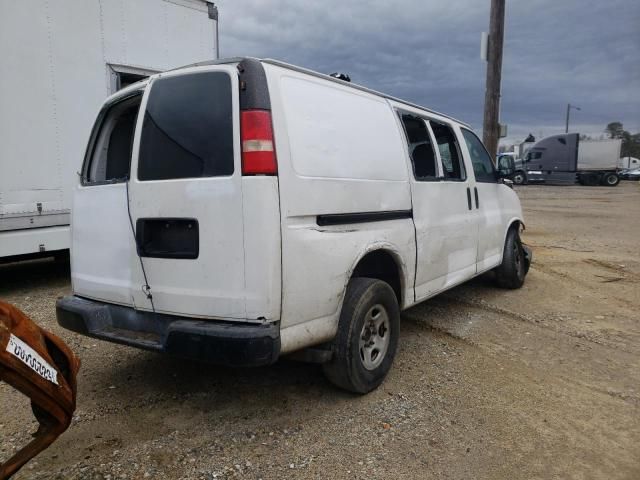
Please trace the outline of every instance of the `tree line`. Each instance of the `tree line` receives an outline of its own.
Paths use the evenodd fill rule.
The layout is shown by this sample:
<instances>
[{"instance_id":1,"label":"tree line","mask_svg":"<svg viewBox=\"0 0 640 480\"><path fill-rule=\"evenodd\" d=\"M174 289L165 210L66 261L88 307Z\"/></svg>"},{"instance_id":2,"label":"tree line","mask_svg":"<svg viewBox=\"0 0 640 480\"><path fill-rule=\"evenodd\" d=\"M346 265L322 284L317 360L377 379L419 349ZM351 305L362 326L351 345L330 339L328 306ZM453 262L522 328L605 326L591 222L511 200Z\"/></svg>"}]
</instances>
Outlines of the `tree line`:
<instances>
[{"instance_id":1,"label":"tree line","mask_svg":"<svg viewBox=\"0 0 640 480\"><path fill-rule=\"evenodd\" d=\"M633 157L640 158L640 133L632 134L624 129L622 122L611 122L606 126L605 131L609 138L614 139L622 139L621 156L625 157L629 156Z\"/></svg>"}]
</instances>

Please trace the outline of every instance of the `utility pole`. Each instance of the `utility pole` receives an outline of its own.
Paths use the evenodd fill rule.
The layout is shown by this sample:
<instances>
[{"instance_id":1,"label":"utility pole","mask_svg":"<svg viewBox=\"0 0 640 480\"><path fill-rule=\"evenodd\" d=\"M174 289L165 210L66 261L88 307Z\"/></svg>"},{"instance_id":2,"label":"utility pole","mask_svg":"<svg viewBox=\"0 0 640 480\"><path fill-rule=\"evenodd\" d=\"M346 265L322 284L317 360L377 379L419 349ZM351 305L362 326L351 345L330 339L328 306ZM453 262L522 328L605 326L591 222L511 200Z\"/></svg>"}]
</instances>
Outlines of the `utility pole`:
<instances>
[{"instance_id":1,"label":"utility pole","mask_svg":"<svg viewBox=\"0 0 640 480\"><path fill-rule=\"evenodd\" d=\"M569 104L567 104L566 116L565 133L568 133L569 129L569 125L570 111L572 108L577 110L580 111L581 109L582 108Z\"/></svg>"},{"instance_id":2,"label":"utility pole","mask_svg":"<svg viewBox=\"0 0 640 480\"><path fill-rule=\"evenodd\" d=\"M503 49L505 6L505 0L491 0L490 23L488 43L485 100L484 109L483 132L483 140L486 147L493 159L497 153L499 136L500 132L499 121L501 76Z\"/></svg>"}]
</instances>

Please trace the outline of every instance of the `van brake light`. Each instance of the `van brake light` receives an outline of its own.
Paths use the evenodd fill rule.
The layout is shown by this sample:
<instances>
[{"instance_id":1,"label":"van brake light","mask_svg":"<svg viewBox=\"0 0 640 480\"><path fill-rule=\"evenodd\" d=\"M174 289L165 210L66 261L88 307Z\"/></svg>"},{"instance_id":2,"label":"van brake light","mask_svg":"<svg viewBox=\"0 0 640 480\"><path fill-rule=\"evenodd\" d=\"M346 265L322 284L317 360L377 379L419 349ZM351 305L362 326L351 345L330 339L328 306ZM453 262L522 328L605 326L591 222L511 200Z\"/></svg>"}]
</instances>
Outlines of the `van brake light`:
<instances>
[{"instance_id":1,"label":"van brake light","mask_svg":"<svg viewBox=\"0 0 640 480\"><path fill-rule=\"evenodd\" d=\"M270 112L265 110L245 110L241 112L241 135L242 157L242 175L277 175L277 164L273 138L273 132Z\"/></svg>"}]
</instances>

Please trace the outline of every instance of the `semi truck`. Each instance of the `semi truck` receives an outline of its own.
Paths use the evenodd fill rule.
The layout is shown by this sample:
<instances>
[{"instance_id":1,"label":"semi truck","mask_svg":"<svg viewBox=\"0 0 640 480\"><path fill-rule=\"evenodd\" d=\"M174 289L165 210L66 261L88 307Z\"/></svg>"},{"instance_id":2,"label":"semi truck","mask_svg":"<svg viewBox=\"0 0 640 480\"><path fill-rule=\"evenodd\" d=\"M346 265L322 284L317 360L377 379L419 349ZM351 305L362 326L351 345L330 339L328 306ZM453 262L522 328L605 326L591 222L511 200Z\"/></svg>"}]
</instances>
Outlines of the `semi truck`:
<instances>
[{"instance_id":1,"label":"semi truck","mask_svg":"<svg viewBox=\"0 0 640 480\"><path fill-rule=\"evenodd\" d=\"M0 261L48 255L65 257L70 245L70 216L72 189L76 183L92 121L106 97L126 86L158 72L195 62L217 58L217 9L213 3L202 0L150 0L143 2L114 0L0 1L0 55L3 64L0 89Z\"/></svg>"},{"instance_id":2,"label":"semi truck","mask_svg":"<svg viewBox=\"0 0 640 480\"><path fill-rule=\"evenodd\" d=\"M546 183L565 184L598 185L615 186L619 184L618 165L620 156L621 144L621 139L591 140L582 140L577 132L550 136L539 141L529 149L524 159L524 183Z\"/></svg>"}]
</instances>

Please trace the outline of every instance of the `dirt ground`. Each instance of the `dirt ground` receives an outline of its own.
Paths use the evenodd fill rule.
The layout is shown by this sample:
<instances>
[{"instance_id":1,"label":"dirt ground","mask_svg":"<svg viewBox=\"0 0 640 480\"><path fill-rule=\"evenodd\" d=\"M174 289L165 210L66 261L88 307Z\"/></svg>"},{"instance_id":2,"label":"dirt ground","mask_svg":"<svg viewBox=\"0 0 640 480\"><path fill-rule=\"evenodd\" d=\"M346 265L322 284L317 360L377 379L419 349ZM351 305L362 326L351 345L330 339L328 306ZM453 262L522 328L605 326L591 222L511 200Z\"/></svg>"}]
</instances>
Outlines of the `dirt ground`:
<instances>
[{"instance_id":1,"label":"dirt ground","mask_svg":"<svg viewBox=\"0 0 640 480\"><path fill-rule=\"evenodd\" d=\"M529 186L519 188L527 225L523 240L534 248L534 262L524 287L514 292L494 288L490 273L403 313L399 354L388 378L378 390L360 398L337 390L324 379L320 366L284 361L262 369L231 369L206 366L86 338L61 329L55 322L54 303L58 296L70 293L69 270L48 260L0 266L0 298L17 305L41 325L61 336L81 357L77 414L69 430L50 448L25 467L17 478L141 479L146 478L245 478L490 479L640 479L640 224L637 210L640 205L640 184L623 182L618 188ZM19 446L25 444L36 427L24 398L2 382L0 386L0 458L6 458Z\"/></svg>"}]
</instances>

